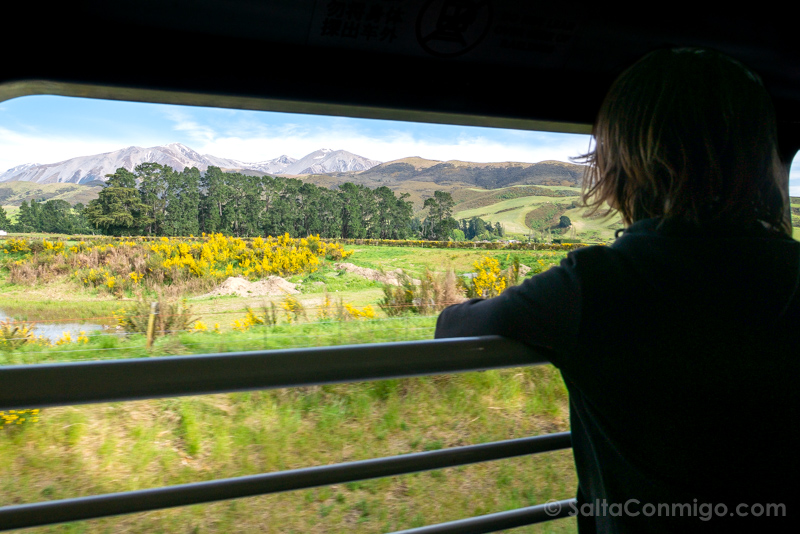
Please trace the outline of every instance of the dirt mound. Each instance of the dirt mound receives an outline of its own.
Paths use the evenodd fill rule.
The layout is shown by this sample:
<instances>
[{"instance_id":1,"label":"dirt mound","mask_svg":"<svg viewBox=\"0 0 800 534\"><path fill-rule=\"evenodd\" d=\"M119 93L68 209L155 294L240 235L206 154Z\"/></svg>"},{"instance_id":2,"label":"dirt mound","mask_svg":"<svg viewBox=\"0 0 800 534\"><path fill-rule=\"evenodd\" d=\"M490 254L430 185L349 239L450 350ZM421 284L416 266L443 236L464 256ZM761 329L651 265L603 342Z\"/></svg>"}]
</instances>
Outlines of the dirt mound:
<instances>
[{"instance_id":1,"label":"dirt mound","mask_svg":"<svg viewBox=\"0 0 800 534\"><path fill-rule=\"evenodd\" d=\"M403 274L402 269L398 269L382 273L376 270L357 266L351 263L335 263L333 268L358 275L370 280L376 281L387 284L398 286L400 285L399 276Z\"/></svg>"},{"instance_id":2,"label":"dirt mound","mask_svg":"<svg viewBox=\"0 0 800 534\"><path fill-rule=\"evenodd\" d=\"M241 277L229 277L213 291L203 296L239 295L243 297L294 294L300 293L296 288L296 284L291 283L280 277L276 276L271 276L268 278L253 282Z\"/></svg>"}]
</instances>

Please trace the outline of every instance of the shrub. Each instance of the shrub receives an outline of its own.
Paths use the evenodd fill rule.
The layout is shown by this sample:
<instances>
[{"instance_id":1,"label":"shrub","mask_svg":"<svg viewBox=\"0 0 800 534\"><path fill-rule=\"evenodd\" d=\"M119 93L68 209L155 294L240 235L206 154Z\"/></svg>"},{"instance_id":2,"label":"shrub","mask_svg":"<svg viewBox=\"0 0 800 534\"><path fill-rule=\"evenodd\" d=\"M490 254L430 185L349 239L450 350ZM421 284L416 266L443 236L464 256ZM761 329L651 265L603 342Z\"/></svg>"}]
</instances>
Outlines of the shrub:
<instances>
[{"instance_id":1,"label":"shrub","mask_svg":"<svg viewBox=\"0 0 800 534\"><path fill-rule=\"evenodd\" d=\"M281 306L284 310L285 316L288 323L299 322L301 317L305 319L307 317L304 307L300 301L291 295L286 295L282 301Z\"/></svg>"},{"instance_id":2,"label":"shrub","mask_svg":"<svg viewBox=\"0 0 800 534\"><path fill-rule=\"evenodd\" d=\"M379 302L379 307L390 317L400 316L406 313L410 313L414 312L414 302L416 289L411 278L406 275L402 275L399 279L400 285L385 284L383 287L384 298Z\"/></svg>"},{"instance_id":3,"label":"shrub","mask_svg":"<svg viewBox=\"0 0 800 534\"><path fill-rule=\"evenodd\" d=\"M395 286L387 284L383 286L384 297L378 304L388 316L397 316L407 313L426 315L436 313L448 306L463 300L462 292L458 287L454 271L450 270L442 274L438 274L426 271L421 281L414 280L406 275L399 275L400 286Z\"/></svg>"},{"instance_id":4,"label":"shrub","mask_svg":"<svg viewBox=\"0 0 800 534\"><path fill-rule=\"evenodd\" d=\"M16 261L7 263L7 267L9 270L9 280L11 283L23 285L34 285L37 281L38 277L38 273L35 265L31 263L27 263L22 261Z\"/></svg>"},{"instance_id":5,"label":"shrub","mask_svg":"<svg viewBox=\"0 0 800 534\"><path fill-rule=\"evenodd\" d=\"M8 351L14 350L27 343L36 341L33 331L35 324L24 321L16 321L12 319L8 319L0 322L0 349Z\"/></svg>"},{"instance_id":6,"label":"shrub","mask_svg":"<svg viewBox=\"0 0 800 534\"><path fill-rule=\"evenodd\" d=\"M346 312L345 320L356 319L371 319L375 317L374 309L369 305L365 306L360 310L354 306L348 303L343 303L344 308Z\"/></svg>"},{"instance_id":7,"label":"shrub","mask_svg":"<svg viewBox=\"0 0 800 534\"><path fill-rule=\"evenodd\" d=\"M501 271L499 261L489 256L483 256L473 264L477 274L468 283L464 284L468 298L490 298L498 295L508 286L508 281L505 274Z\"/></svg>"},{"instance_id":8,"label":"shrub","mask_svg":"<svg viewBox=\"0 0 800 534\"><path fill-rule=\"evenodd\" d=\"M243 332L247 331L251 326L258 325L273 325L277 323L277 314L274 303L269 303L272 305L268 308L265 303L262 307L263 315L258 315L249 307L246 308L247 314L243 319L237 319L232 323L233 329ZM218 325L215 325L215 331L218 331Z\"/></svg>"},{"instance_id":9,"label":"shrub","mask_svg":"<svg viewBox=\"0 0 800 534\"><path fill-rule=\"evenodd\" d=\"M237 276L253 279L273 275L285 276L316 271L325 258L336 260L347 258L353 252L344 250L341 244L321 241L317 235L296 239L287 235L249 240L214 234L197 239L171 238L163 237L157 240L106 239L93 241L91 245L84 242L65 248L63 242L9 240L0 246L6 254L21 253L23 258L7 262L12 282L29 284L46 281L48 277L70 273L85 286L105 290L116 294L142 286L153 288L165 285L194 290L206 290L223 278Z\"/></svg>"},{"instance_id":10,"label":"shrub","mask_svg":"<svg viewBox=\"0 0 800 534\"><path fill-rule=\"evenodd\" d=\"M333 302L331 298L330 299L330 295L326 290L325 294L324 299L317 312L316 319L318 321L327 321L333 319L333 313L332 308Z\"/></svg>"},{"instance_id":11,"label":"shrub","mask_svg":"<svg viewBox=\"0 0 800 534\"><path fill-rule=\"evenodd\" d=\"M518 285L521 281L520 268L520 263L519 258L515 256L509 266L505 271L504 275L507 281L507 285L510 286Z\"/></svg>"},{"instance_id":12,"label":"shrub","mask_svg":"<svg viewBox=\"0 0 800 534\"><path fill-rule=\"evenodd\" d=\"M192 316L191 308L187 304L185 300L175 301L168 301L160 296L155 302L156 313L154 319L154 337L190 330L190 325L196 321ZM113 314L118 324L125 332L146 334L151 310L152 303L140 297L134 304L126 308L122 308Z\"/></svg>"}]
</instances>

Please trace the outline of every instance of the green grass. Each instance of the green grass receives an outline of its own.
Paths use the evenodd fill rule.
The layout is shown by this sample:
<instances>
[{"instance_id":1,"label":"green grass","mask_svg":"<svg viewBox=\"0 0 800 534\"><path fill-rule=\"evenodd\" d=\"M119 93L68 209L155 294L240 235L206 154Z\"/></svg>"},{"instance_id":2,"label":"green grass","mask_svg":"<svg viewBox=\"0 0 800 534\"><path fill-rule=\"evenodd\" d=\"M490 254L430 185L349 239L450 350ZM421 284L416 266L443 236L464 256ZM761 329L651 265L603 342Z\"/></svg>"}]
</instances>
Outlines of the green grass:
<instances>
[{"instance_id":1,"label":"green grass","mask_svg":"<svg viewBox=\"0 0 800 534\"><path fill-rule=\"evenodd\" d=\"M151 351L146 349L144 335L122 336L114 330L101 330L89 333L89 343L46 347L34 344L26 345L13 352L0 352L0 365L31 364L52 362L151 357L155 355L174 355L276 349L428 339L432 339L435 325L435 317L410 316L390 319L340 321L314 321L314 313L309 313L309 321L292 324L287 324L282 313L278 326L266 326L257 325L245 332L234 331L226 324L224 333L204 332L189 332L157 338ZM244 316L242 312L229 314L229 322Z\"/></svg>"},{"instance_id":2,"label":"green grass","mask_svg":"<svg viewBox=\"0 0 800 534\"><path fill-rule=\"evenodd\" d=\"M499 371L243 393L44 409L38 422L0 429L0 456L5 460L0 482L1 504L34 502L284 470L550 433L568 429L568 395L559 374L551 365ZM368 532L392 531L572 497L577 487L570 450L548 454L280 494L34 529L30 532ZM121 337L107 330L91 334L89 343L54 347L28 346L14 352L0 352L0 365L10 365L334 345L432 338L436 318L414 316L366 321L286 323L284 316L276 327L254 327L246 332L231 331L230 322L243 317L245 306L259 307L265 298L207 297L188 300L195 314L210 326L219 321L223 333L184 333L157 339L151 352L146 349L144 336ZM515 254L526 264L557 262L564 255L551 252L420 249L359 246L347 261L370 268L404 268L417 278L428 268L440 271L450 265L459 272L470 272L476 259L487 253L508 266ZM30 287L0 287L0 308L34 320L104 315L124 302L94 295L65 281ZM323 287L303 280L301 299L312 321L323 291L358 306L375 305L382 294L380 285L335 270L329 264L319 274ZM575 532L574 520L560 521L515 531L522 532Z\"/></svg>"},{"instance_id":3,"label":"green grass","mask_svg":"<svg viewBox=\"0 0 800 534\"><path fill-rule=\"evenodd\" d=\"M540 261L548 265L556 264L567 255L563 252L522 250L514 251L472 249L432 249L405 247L385 247L355 246L355 252L349 260L357 265L386 271L398 268L416 278L420 278L427 269L438 272L452 268L458 274L474 272L473 265L483 254L495 258L500 262L502 268L506 268L516 256L521 263L532 267Z\"/></svg>"},{"instance_id":4,"label":"green grass","mask_svg":"<svg viewBox=\"0 0 800 534\"><path fill-rule=\"evenodd\" d=\"M16 295L11 296L0 294L0 308L5 314L18 320L35 321L39 322L54 321L65 319L88 320L100 317L105 318L103 323L107 324L112 312L120 307L120 302L112 300L89 299L69 301L48 299L27 301L21 299Z\"/></svg>"},{"instance_id":5,"label":"green grass","mask_svg":"<svg viewBox=\"0 0 800 534\"><path fill-rule=\"evenodd\" d=\"M574 236L587 242L593 243L602 242L609 242L614 240L614 234L616 230L623 227L621 220L618 215L610 218L597 216L589 217L586 216L586 208L573 208L563 213L571 220L574 230L568 231L567 236Z\"/></svg>"},{"instance_id":6,"label":"green grass","mask_svg":"<svg viewBox=\"0 0 800 534\"><path fill-rule=\"evenodd\" d=\"M12 206L18 209L21 202L34 200L43 201L54 199L64 200L73 205L79 202L85 205L97 197L102 187L68 183L59 183L45 184L33 182L17 181L12 181L0 183L0 198L7 213Z\"/></svg>"},{"instance_id":7,"label":"green grass","mask_svg":"<svg viewBox=\"0 0 800 534\"><path fill-rule=\"evenodd\" d=\"M41 411L40 422L0 430L0 455L5 459L0 488L6 502L32 502L200 481L416 452L566 430L568 426L567 394L559 373L549 365L527 368L377 382L47 409ZM308 490L39 529L32 532L289 532L390 531L537 504L574 495L576 484L570 451ZM401 338L431 338L435 317L415 317L389 321L289 325L232 334L187 334L158 340L152 354L166 354L379 341ZM125 340L95 334L86 349L111 349L103 357L149 357L141 336ZM31 348L6 356L6 364L97 358L97 352ZM571 520L523 530L523 532L575 532Z\"/></svg>"},{"instance_id":8,"label":"green grass","mask_svg":"<svg viewBox=\"0 0 800 534\"><path fill-rule=\"evenodd\" d=\"M568 206L577 200L576 197L561 197L527 196L494 203L486 206L465 210L456 211L454 215L456 219L468 219L477 216L493 224L499 222L504 228L507 234L517 236L527 235L531 233L531 229L526 223L526 215L543 205L559 205ZM564 237L572 237L589 242L605 242L613 240L614 231L621 226L618 216L610 219L595 217L586 217L586 208L575 207L565 210L563 214L569 217L573 225L573 229L567 231ZM578 193L581 189L557 186L547 186L548 189L557 189L572 190ZM546 226L554 223L546 221L541 221L541 225Z\"/></svg>"},{"instance_id":9,"label":"green grass","mask_svg":"<svg viewBox=\"0 0 800 534\"><path fill-rule=\"evenodd\" d=\"M457 219L469 219L473 217L479 217L491 223L500 222L507 233L520 234L526 234L530 232L525 223L525 216L527 212L544 203L570 205L575 198L569 197L562 198L558 197L528 196L498 202L491 205L457 212L453 215Z\"/></svg>"},{"instance_id":10,"label":"green grass","mask_svg":"<svg viewBox=\"0 0 800 534\"><path fill-rule=\"evenodd\" d=\"M16 221L17 215L20 209L18 205L3 205L2 207L5 211L8 217L12 222ZM3 228L8 232L10 230L7 228Z\"/></svg>"},{"instance_id":11,"label":"green grass","mask_svg":"<svg viewBox=\"0 0 800 534\"><path fill-rule=\"evenodd\" d=\"M288 279L291 281L303 280L303 291L308 293L339 292L348 292L382 288L383 284L363 278L354 274L335 270L330 266L310 275L302 275Z\"/></svg>"}]
</instances>

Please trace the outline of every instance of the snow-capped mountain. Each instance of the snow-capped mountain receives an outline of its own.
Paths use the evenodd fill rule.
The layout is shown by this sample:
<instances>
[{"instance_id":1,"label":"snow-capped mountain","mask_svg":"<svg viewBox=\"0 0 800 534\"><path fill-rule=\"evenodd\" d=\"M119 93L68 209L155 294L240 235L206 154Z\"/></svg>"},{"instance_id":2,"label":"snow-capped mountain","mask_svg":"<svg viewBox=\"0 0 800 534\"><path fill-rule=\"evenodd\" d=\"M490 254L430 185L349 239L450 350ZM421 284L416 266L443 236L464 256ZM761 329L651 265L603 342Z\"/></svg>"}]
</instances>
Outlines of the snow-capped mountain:
<instances>
[{"instance_id":1,"label":"snow-capped mountain","mask_svg":"<svg viewBox=\"0 0 800 534\"><path fill-rule=\"evenodd\" d=\"M374 160L370 160L343 150L320 149L294 162L283 171L284 174L323 174L337 172L358 171L367 170L382 163L382 162Z\"/></svg>"},{"instance_id":2,"label":"snow-capped mountain","mask_svg":"<svg viewBox=\"0 0 800 534\"><path fill-rule=\"evenodd\" d=\"M328 149L319 150L298 160L285 155L266 161L251 163L208 155L202 155L188 147L177 142L166 145L146 148L132 146L112 152L88 156L83 156L52 164L25 164L17 166L0 174L0 181L27 181L41 183L85 183L95 180L106 181L106 175L111 174L119 168L132 170L141 163L153 162L168 166L180 171L187 167L196 167L204 172L210 165L227 169L244 171L255 170L270 174L299 174L322 173L366 170L381 163L341 150L335 151Z\"/></svg>"},{"instance_id":3,"label":"snow-capped mountain","mask_svg":"<svg viewBox=\"0 0 800 534\"><path fill-rule=\"evenodd\" d=\"M25 164L19 165L11 168L0 174L0 181L12 180L14 176L18 175L26 171L31 168L35 167L39 165L38 163L27 163Z\"/></svg>"},{"instance_id":4,"label":"snow-capped mountain","mask_svg":"<svg viewBox=\"0 0 800 534\"><path fill-rule=\"evenodd\" d=\"M283 155L271 160L246 164L250 169L257 170L270 174L288 174L286 169L298 160L285 155Z\"/></svg>"}]
</instances>

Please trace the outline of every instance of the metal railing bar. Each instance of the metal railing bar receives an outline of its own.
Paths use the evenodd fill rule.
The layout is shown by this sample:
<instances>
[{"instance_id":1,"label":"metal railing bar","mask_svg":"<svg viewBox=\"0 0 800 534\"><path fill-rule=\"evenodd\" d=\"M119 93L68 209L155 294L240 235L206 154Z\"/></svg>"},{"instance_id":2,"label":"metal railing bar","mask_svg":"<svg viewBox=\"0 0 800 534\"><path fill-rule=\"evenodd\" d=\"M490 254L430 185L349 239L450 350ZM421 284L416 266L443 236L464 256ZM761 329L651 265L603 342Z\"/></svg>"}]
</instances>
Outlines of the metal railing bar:
<instances>
[{"instance_id":1,"label":"metal railing bar","mask_svg":"<svg viewBox=\"0 0 800 534\"><path fill-rule=\"evenodd\" d=\"M395 532L392 534L479 534L499 531L552 520L561 518L568 517L576 502L575 498L559 501L544 504L459 520Z\"/></svg>"},{"instance_id":2,"label":"metal railing bar","mask_svg":"<svg viewBox=\"0 0 800 534\"><path fill-rule=\"evenodd\" d=\"M315 467L142 490L4 507L0 508L0 531L82 520L253 496L411 473L571 448L570 432L561 433L432 451Z\"/></svg>"},{"instance_id":3,"label":"metal railing bar","mask_svg":"<svg viewBox=\"0 0 800 534\"><path fill-rule=\"evenodd\" d=\"M521 343L497 336L479 337L259 351L82 362L4 366L0 367L0 410L134 400L374 380L473 371L548 363L545 355Z\"/></svg>"}]
</instances>

